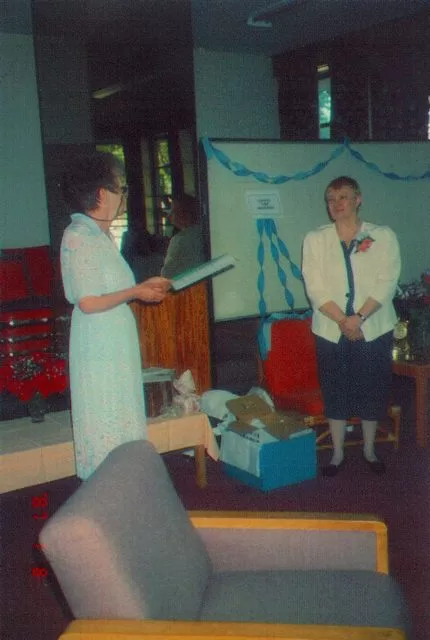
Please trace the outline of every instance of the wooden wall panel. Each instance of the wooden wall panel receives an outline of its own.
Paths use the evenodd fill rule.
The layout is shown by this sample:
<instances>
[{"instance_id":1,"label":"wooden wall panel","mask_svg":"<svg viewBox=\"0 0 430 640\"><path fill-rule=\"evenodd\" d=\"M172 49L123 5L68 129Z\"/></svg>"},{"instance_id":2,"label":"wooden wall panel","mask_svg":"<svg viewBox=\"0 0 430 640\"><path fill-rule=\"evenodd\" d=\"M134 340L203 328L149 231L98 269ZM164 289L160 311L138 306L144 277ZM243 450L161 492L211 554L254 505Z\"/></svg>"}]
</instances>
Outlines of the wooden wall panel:
<instances>
[{"instance_id":1,"label":"wooden wall panel","mask_svg":"<svg viewBox=\"0 0 430 640\"><path fill-rule=\"evenodd\" d=\"M144 367L157 366L175 369L178 375L188 369L192 372L198 395L211 388L211 369L209 339L209 323L207 285L203 282L176 293L170 293L162 303L156 305L133 302L130 306L135 314L138 327L142 362Z\"/></svg>"},{"instance_id":2,"label":"wooden wall panel","mask_svg":"<svg viewBox=\"0 0 430 640\"><path fill-rule=\"evenodd\" d=\"M425 8L420 13L379 24L320 43L311 44L273 57L273 66L279 89L279 113L282 140L318 140L317 64L329 64L332 83L333 117L331 139L340 141L347 137L353 141L365 140L390 141L415 141L427 139L428 100L430 77L430 8Z\"/></svg>"}]
</instances>

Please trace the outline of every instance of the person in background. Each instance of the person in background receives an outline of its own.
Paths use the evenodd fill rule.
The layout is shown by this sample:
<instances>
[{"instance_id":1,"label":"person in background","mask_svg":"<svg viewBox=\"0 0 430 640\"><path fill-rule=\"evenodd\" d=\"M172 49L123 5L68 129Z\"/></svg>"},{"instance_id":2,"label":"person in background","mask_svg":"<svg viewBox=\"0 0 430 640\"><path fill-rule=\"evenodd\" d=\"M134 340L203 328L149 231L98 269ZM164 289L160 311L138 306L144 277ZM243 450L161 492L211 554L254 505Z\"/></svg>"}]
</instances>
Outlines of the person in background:
<instances>
[{"instance_id":1,"label":"person in background","mask_svg":"<svg viewBox=\"0 0 430 640\"><path fill-rule=\"evenodd\" d=\"M151 234L144 228L137 229L130 227L123 235L120 250L122 255L129 265L135 277L136 281L141 281L153 276L160 274L164 261L165 254L168 244L168 238Z\"/></svg>"},{"instance_id":2,"label":"person in background","mask_svg":"<svg viewBox=\"0 0 430 640\"><path fill-rule=\"evenodd\" d=\"M180 198L174 198L172 201L171 216L171 222L178 231L173 235L169 243L161 273L165 277L171 278L181 273L186 270L197 266L205 262L204 246L202 230L199 220L199 216L197 200L192 196L185 194Z\"/></svg>"},{"instance_id":3,"label":"person in background","mask_svg":"<svg viewBox=\"0 0 430 640\"><path fill-rule=\"evenodd\" d=\"M165 297L170 285L169 280L158 276L137 284L129 267L117 248L109 230L112 221L125 210L127 191L123 167L113 154L94 152L76 159L64 175L63 188L65 199L73 212L71 222L64 232L61 247L61 272L66 298L73 306L69 351L69 362L72 417L77 476L85 481L112 450L124 442L145 438L147 434L138 335L134 316L127 303L133 300L157 304Z\"/></svg>"},{"instance_id":4,"label":"person in background","mask_svg":"<svg viewBox=\"0 0 430 640\"><path fill-rule=\"evenodd\" d=\"M378 474L384 473L386 465L375 456L374 445L378 421L386 416L392 373L391 357L393 328L396 322L396 314L392 303L400 273L400 251L396 236L390 228L363 221L358 216L362 200L360 187L354 179L344 176L332 180L325 190L325 202L332 222L308 233L304 239L302 269L307 294L313 308L312 329L315 334L320 383L334 450L330 464L321 470L324 476L335 476L344 464L344 439L347 420L353 416L361 418L364 444L364 458L371 470Z\"/></svg>"}]
</instances>

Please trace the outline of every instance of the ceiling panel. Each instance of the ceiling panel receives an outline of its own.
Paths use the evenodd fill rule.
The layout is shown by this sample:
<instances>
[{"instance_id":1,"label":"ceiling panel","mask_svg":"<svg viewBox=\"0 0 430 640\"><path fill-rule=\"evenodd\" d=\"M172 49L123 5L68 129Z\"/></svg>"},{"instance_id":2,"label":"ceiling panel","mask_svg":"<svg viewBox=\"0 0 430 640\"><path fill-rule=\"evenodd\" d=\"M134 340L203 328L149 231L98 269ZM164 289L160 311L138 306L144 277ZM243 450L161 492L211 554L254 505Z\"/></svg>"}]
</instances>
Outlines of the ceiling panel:
<instances>
[{"instance_id":1,"label":"ceiling panel","mask_svg":"<svg viewBox=\"0 0 430 640\"><path fill-rule=\"evenodd\" d=\"M148 47L167 47L173 49L189 46L192 39L195 46L213 50L236 51L270 55L293 49L307 44L332 38L341 34L366 28L374 24L387 21L429 9L430 0L287 0L275 2L271 0L33 0L37 33L54 34L70 34L88 41L106 41L114 44L138 39ZM248 27L247 20L252 13L272 8L277 5L286 5L272 19L272 28ZM11 7L19 5L23 0L5 0ZM192 37L190 23L191 7L193 32Z\"/></svg>"},{"instance_id":2,"label":"ceiling panel","mask_svg":"<svg viewBox=\"0 0 430 640\"><path fill-rule=\"evenodd\" d=\"M210 49L229 51L240 51L271 55L298 48L305 45L333 38L346 33L363 29L375 24L388 21L429 9L429 0L285 0L285 2L276 2L269 0L193 0L194 46ZM278 7L284 5L271 19L272 28L261 28L247 26L248 18L252 13Z\"/></svg>"}]
</instances>

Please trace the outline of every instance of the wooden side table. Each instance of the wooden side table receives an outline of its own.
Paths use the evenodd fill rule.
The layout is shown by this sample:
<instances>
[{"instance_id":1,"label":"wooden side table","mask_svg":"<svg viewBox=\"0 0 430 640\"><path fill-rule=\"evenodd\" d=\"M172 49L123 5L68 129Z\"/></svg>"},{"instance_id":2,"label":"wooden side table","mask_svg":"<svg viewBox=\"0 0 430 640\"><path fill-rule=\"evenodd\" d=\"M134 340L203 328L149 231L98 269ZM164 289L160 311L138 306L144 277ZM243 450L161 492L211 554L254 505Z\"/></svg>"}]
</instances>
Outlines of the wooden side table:
<instances>
[{"instance_id":1,"label":"wooden side table","mask_svg":"<svg viewBox=\"0 0 430 640\"><path fill-rule=\"evenodd\" d=\"M428 381L430 378L430 361L398 360L393 362L393 374L400 376L410 377L415 379L415 395L416 417L416 441L419 446L424 448L427 447L428 441Z\"/></svg>"},{"instance_id":2,"label":"wooden side table","mask_svg":"<svg viewBox=\"0 0 430 640\"><path fill-rule=\"evenodd\" d=\"M206 453L216 461L219 456L219 448L207 415L204 412L180 417L168 417L162 416L158 418L148 419L148 439L152 442L159 453L163 453L193 448L195 453L196 477L196 483L201 489L207 485L206 464Z\"/></svg>"}]
</instances>

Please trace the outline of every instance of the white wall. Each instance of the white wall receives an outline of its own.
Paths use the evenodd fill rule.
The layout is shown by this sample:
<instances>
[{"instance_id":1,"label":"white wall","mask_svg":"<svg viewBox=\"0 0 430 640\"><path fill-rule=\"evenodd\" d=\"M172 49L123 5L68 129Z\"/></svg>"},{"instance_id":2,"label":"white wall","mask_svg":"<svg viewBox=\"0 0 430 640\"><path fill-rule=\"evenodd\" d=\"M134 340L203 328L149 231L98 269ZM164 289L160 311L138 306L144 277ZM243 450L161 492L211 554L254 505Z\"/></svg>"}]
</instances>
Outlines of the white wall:
<instances>
[{"instance_id":1,"label":"white wall","mask_svg":"<svg viewBox=\"0 0 430 640\"><path fill-rule=\"evenodd\" d=\"M0 33L0 82L2 122L0 144L0 186L4 210L0 214L0 248L33 246L50 243L42 150L41 129L33 41L32 35ZM197 136L235 138L278 139L280 134L277 101L277 85L272 73L271 59L264 56L207 51L197 48L194 52ZM57 39L37 40L38 59L50 62L44 65L39 87L43 121L43 135L47 144L90 143L92 136L87 94L85 88L87 78L84 51L79 49L78 43L62 43Z\"/></svg>"},{"instance_id":2,"label":"white wall","mask_svg":"<svg viewBox=\"0 0 430 640\"><path fill-rule=\"evenodd\" d=\"M271 59L266 56L212 51L199 48L194 50L194 70L196 113L196 127L198 139L206 136L216 138L279 139L280 134L277 93L277 83L273 76Z\"/></svg>"},{"instance_id":3,"label":"white wall","mask_svg":"<svg viewBox=\"0 0 430 640\"><path fill-rule=\"evenodd\" d=\"M11 34L0 32L0 103L1 117L0 140L0 187L1 199L0 222L0 248L10 248L50 244L45 187L39 111L32 35Z\"/></svg>"},{"instance_id":4,"label":"white wall","mask_svg":"<svg viewBox=\"0 0 430 640\"><path fill-rule=\"evenodd\" d=\"M212 279L215 320L220 320L259 315L259 292L257 284L260 272L258 259L260 239L254 214L248 203L249 194L271 196L273 202L279 201L279 210L267 217L274 217L280 239L286 244L292 261L300 267L303 238L307 232L329 222L323 199L324 190L331 180L340 175L348 175L357 179L361 187L363 200L359 215L363 220L391 227L398 236L402 260L400 283L418 279L430 263L430 180L391 180L353 157L347 150L330 163L324 164L340 145L336 143L265 141L236 142L232 141L214 141L212 145L230 159L229 167L242 165L251 171L263 173L270 177L311 174L307 179L290 180L277 184L258 180L253 176L238 176L217 160L215 155L207 161L208 202L211 254L213 258L227 252L237 258L236 267ZM385 142L351 143L351 149L359 152L368 163L375 164L385 173L393 172L401 176L421 176L428 168L429 148L427 142L405 143ZM285 311L287 305L275 262L272 256L269 239L265 235L263 243L264 248L265 298L268 312ZM287 276L289 288L295 299L295 309L308 306L302 282L294 278L287 260L280 254L280 264ZM323 171L312 171L316 166L323 166Z\"/></svg>"}]
</instances>

